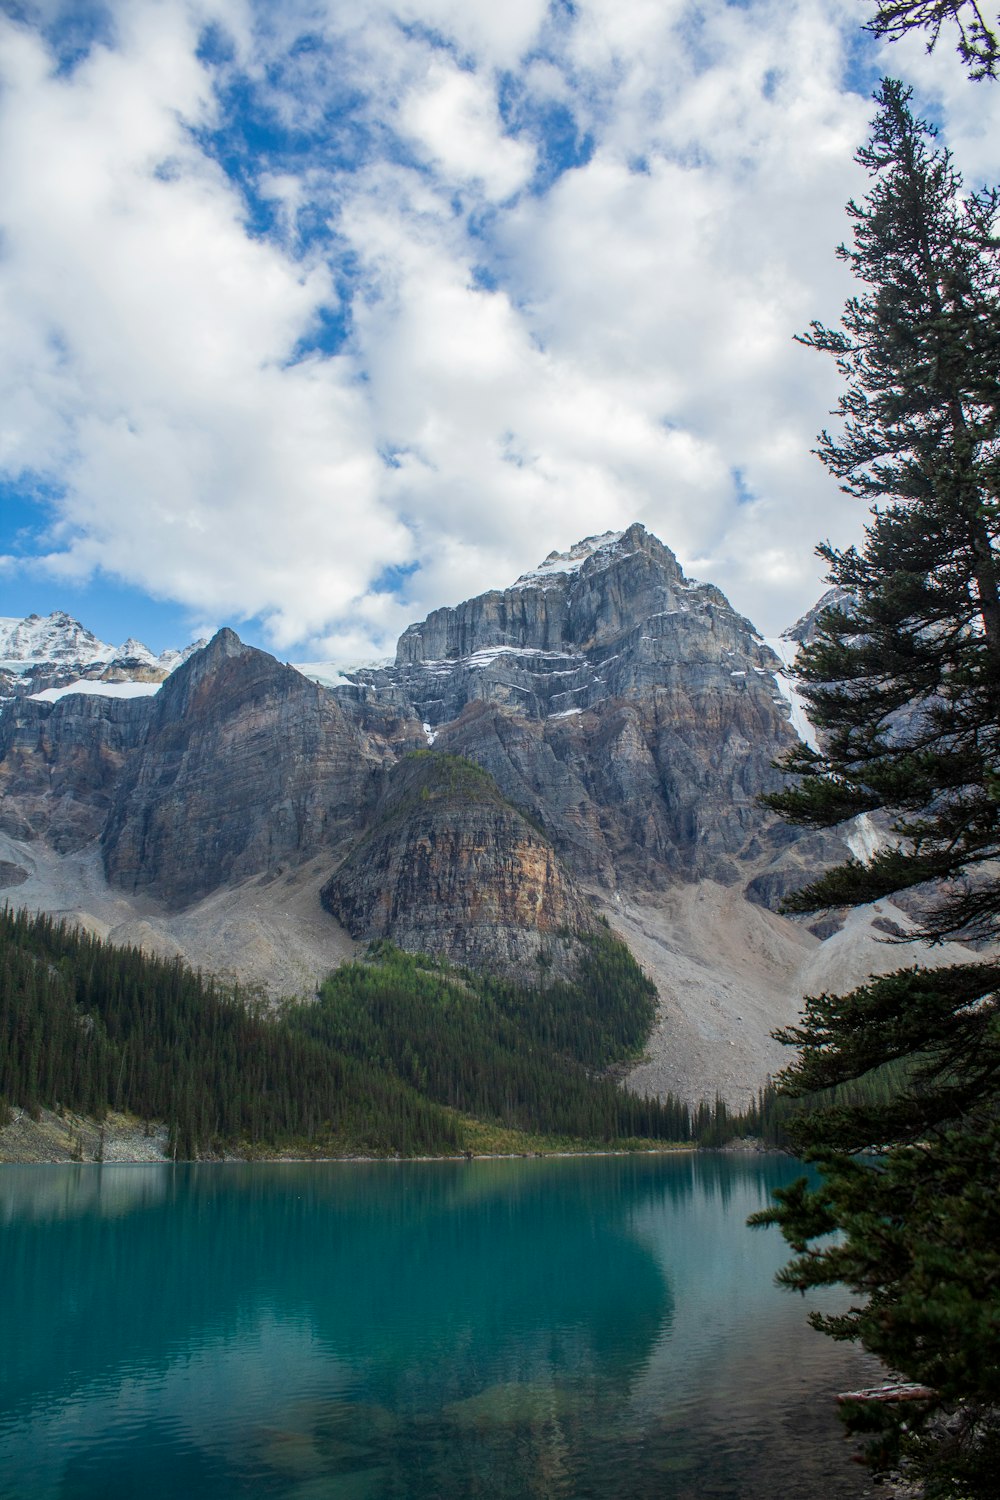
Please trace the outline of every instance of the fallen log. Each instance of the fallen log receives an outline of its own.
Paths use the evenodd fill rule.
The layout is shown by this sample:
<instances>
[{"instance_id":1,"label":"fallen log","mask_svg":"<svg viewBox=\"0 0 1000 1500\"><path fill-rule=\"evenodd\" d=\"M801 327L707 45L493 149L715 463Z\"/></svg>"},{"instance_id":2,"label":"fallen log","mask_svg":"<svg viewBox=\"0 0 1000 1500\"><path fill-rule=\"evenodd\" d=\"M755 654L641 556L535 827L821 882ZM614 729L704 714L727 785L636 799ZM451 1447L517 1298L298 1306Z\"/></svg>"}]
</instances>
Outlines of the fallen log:
<instances>
[{"instance_id":1,"label":"fallen log","mask_svg":"<svg viewBox=\"0 0 1000 1500\"><path fill-rule=\"evenodd\" d=\"M836 1399L839 1403L848 1401L865 1403L882 1402L897 1402L915 1400L932 1400L937 1398L937 1392L928 1386L914 1383L890 1382L881 1386L850 1392L838 1393Z\"/></svg>"}]
</instances>

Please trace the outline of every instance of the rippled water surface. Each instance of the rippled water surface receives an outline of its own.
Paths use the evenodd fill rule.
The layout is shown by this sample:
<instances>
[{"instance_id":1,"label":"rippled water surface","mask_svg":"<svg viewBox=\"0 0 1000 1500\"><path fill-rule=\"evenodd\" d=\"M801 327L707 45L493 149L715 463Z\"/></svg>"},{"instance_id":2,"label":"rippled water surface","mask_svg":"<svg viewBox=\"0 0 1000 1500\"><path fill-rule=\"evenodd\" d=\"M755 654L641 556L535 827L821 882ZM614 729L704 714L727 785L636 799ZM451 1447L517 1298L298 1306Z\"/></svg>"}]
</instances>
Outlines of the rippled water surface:
<instances>
[{"instance_id":1,"label":"rippled water surface","mask_svg":"<svg viewBox=\"0 0 1000 1500\"><path fill-rule=\"evenodd\" d=\"M804 1323L808 1305L772 1285L784 1248L776 1231L747 1231L743 1222L797 1166L782 1157L684 1156L424 1163L57 1167L0 1167L0 1498L9 1500L222 1500L247 1496L302 1500L380 1500L384 1497L620 1497L624 1500L829 1500L863 1496L868 1488L833 1415L832 1393L872 1376L865 1358L816 1334Z\"/></svg>"}]
</instances>

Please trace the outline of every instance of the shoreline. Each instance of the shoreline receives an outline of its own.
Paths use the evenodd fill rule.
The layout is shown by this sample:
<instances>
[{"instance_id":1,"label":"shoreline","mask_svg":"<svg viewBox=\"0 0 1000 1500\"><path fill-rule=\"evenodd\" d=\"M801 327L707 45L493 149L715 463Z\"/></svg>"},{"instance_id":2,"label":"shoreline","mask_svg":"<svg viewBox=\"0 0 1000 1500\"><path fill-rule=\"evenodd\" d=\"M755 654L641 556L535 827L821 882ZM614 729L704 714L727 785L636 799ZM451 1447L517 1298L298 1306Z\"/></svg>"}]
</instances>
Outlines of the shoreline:
<instances>
[{"instance_id":1,"label":"shoreline","mask_svg":"<svg viewBox=\"0 0 1000 1500\"><path fill-rule=\"evenodd\" d=\"M685 1154L703 1149L693 1142L667 1143L645 1147L558 1147L486 1151L468 1150L456 1153L402 1155L390 1152L375 1154L347 1151L340 1153L262 1151L175 1159L167 1151L168 1130L162 1122L143 1122L111 1111L102 1123L70 1111L39 1110L37 1120L22 1108L13 1107L11 1122L0 1129L0 1166L190 1165L348 1163L458 1162L480 1160L522 1160L603 1156L640 1156ZM748 1152L753 1148L735 1147Z\"/></svg>"}]
</instances>

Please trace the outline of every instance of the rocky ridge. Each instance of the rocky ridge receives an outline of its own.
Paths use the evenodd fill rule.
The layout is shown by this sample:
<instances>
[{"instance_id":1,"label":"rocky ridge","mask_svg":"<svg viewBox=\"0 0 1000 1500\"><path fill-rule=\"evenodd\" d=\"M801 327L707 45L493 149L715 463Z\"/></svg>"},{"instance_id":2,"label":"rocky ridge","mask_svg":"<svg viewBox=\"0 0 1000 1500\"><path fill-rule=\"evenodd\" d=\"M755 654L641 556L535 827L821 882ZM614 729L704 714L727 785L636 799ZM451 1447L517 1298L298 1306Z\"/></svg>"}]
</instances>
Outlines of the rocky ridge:
<instances>
[{"instance_id":1,"label":"rocky ridge","mask_svg":"<svg viewBox=\"0 0 1000 1500\"><path fill-rule=\"evenodd\" d=\"M419 725L428 743L467 757L491 772L505 796L540 822L574 872L605 887L703 877L736 883L769 866L797 838L758 807L759 793L778 784L771 763L795 737L776 679L782 663L715 587L687 581L673 553L641 526L588 539L563 554L554 554L508 589L487 593L409 627L400 638L395 666L356 672L336 695L374 733L388 711L415 737Z\"/></svg>"}]
</instances>

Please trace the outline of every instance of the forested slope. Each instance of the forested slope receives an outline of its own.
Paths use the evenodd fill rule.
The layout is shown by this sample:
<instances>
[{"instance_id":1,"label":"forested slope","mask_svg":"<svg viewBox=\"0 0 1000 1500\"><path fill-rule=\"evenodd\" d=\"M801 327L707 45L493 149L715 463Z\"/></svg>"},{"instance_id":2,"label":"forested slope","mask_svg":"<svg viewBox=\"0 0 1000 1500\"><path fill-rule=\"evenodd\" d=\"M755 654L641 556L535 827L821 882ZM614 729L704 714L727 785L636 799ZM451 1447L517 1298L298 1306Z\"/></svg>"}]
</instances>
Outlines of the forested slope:
<instances>
[{"instance_id":1,"label":"forested slope","mask_svg":"<svg viewBox=\"0 0 1000 1500\"><path fill-rule=\"evenodd\" d=\"M169 1122L172 1153L181 1158L230 1150L458 1152L484 1140L473 1122L594 1143L688 1139L691 1126L686 1106L646 1101L621 1089L605 1071L640 1051L653 1020L655 993L622 944L603 931L589 938L574 981L533 989L492 982L380 944L367 962L347 965L332 974L318 1000L267 1011L259 1002L173 962L151 958L134 948L118 949L45 916L0 912L0 1098L25 1108L65 1106L97 1117L110 1108Z\"/></svg>"}]
</instances>

